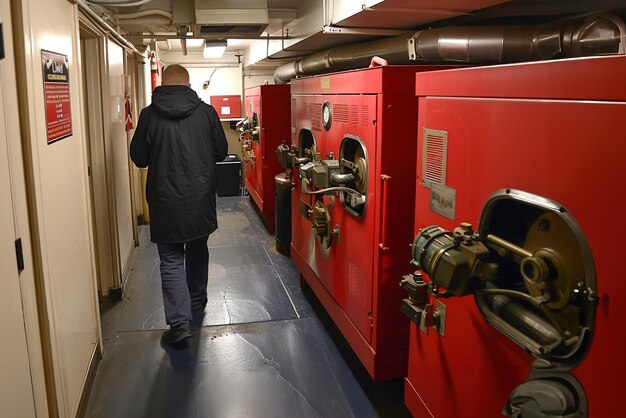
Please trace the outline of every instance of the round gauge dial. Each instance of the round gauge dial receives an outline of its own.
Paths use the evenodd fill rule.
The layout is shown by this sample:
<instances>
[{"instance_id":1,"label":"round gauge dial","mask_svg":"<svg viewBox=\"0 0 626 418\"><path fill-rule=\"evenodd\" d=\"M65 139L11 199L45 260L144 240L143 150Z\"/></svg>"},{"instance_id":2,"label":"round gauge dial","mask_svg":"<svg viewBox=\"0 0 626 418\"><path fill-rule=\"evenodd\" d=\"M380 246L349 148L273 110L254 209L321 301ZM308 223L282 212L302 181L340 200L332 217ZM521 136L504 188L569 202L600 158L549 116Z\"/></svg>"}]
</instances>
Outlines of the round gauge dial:
<instances>
[{"instance_id":1,"label":"round gauge dial","mask_svg":"<svg viewBox=\"0 0 626 418\"><path fill-rule=\"evenodd\" d=\"M332 122L332 114L330 105L327 101L323 104L322 111L322 122L324 127L327 131L330 129Z\"/></svg>"}]
</instances>

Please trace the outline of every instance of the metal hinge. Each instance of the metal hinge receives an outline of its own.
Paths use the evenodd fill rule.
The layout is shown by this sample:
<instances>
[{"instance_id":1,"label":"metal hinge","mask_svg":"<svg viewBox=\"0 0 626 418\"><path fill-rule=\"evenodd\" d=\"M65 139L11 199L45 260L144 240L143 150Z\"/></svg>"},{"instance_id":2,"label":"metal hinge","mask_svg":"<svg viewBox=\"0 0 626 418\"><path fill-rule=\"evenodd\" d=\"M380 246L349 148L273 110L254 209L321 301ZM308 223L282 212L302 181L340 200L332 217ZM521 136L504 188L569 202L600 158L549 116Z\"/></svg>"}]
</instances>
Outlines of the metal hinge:
<instances>
[{"instance_id":1,"label":"metal hinge","mask_svg":"<svg viewBox=\"0 0 626 418\"><path fill-rule=\"evenodd\" d=\"M19 238L15 240L15 247L17 263L18 272L22 272L24 269L24 262L22 244L21 238Z\"/></svg>"}]
</instances>

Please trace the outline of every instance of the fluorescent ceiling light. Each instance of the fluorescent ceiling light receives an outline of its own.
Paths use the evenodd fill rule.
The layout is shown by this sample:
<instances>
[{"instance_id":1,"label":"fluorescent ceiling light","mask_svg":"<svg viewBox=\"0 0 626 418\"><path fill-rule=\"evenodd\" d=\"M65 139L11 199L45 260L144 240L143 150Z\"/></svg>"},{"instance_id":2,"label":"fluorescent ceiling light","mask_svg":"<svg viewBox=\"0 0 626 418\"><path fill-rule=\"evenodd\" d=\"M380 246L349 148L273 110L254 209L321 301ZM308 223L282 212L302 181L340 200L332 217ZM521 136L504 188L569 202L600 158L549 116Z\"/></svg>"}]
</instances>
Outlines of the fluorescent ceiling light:
<instances>
[{"instance_id":1,"label":"fluorescent ceiling light","mask_svg":"<svg viewBox=\"0 0 626 418\"><path fill-rule=\"evenodd\" d=\"M204 44L203 55L204 58L221 58L223 55L227 46L227 40L205 40Z\"/></svg>"}]
</instances>

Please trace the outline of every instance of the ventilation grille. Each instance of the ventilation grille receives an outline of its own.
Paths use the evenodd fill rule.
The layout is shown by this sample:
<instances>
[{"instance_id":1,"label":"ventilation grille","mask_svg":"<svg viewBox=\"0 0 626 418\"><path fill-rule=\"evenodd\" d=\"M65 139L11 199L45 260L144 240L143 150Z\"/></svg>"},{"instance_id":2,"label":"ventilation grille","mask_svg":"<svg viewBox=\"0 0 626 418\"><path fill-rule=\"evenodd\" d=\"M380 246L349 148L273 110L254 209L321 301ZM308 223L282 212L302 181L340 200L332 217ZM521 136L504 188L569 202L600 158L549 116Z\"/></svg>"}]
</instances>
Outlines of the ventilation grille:
<instances>
[{"instance_id":1,"label":"ventilation grille","mask_svg":"<svg viewBox=\"0 0 626 418\"><path fill-rule=\"evenodd\" d=\"M227 25L215 26L201 25L200 28L200 34L205 34L257 34L262 32L267 25L252 25L248 26L236 25Z\"/></svg>"},{"instance_id":2,"label":"ventilation grille","mask_svg":"<svg viewBox=\"0 0 626 418\"><path fill-rule=\"evenodd\" d=\"M365 126L371 126L369 111L369 106L363 105L332 104L332 122L350 123ZM298 107L297 116L300 119L311 119L311 130L321 131L322 107L322 103L308 103L304 102Z\"/></svg>"},{"instance_id":3,"label":"ventilation grille","mask_svg":"<svg viewBox=\"0 0 626 418\"><path fill-rule=\"evenodd\" d=\"M432 183L437 183L445 186L446 178L447 144L448 139L448 135L446 131L442 131L424 128L423 143L423 150L422 173L424 186L430 188Z\"/></svg>"},{"instance_id":4,"label":"ventilation grille","mask_svg":"<svg viewBox=\"0 0 626 418\"><path fill-rule=\"evenodd\" d=\"M357 105L351 105L350 108L350 123L354 124L358 124L359 122L359 115L358 110L359 106Z\"/></svg>"},{"instance_id":5,"label":"ventilation grille","mask_svg":"<svg viewBox=\"0 0 626 418\"><path fill-rule=\"evenodd\" d=\"M333 121L343 122L361 125L365 126L369 126L370 124L369 107L366 105L355 105L339 104L335 104L333 110Z\"/></svg>"},{"instance_id":6,"label":"ventilation grille","mask_svg":"<svg viewBox=\"0 0 626 418\"><path fill-rule=\"evenodd\" d=\"M361 125L364 126L368 126L370 125L369 116L369 108L367 105L363 105L360 109L360 117Z\"/></svg>"},{"instance_id":7,"label":"ventilation grille","mask_svg":"<svg viewBox=\"0 0 626 418\"><path fill-rule=\"evenodd\" d=\"M299 109L298 113L298 117L303 118L304 118L308 117L309 113L309 109L308 108L309 104L305 102L302 105ZM294 98L294 102L295 104L295 100Z\"/></svg>"},{"instance_id":8,"label":"ventilation grille","mask_svg":"<svg viewBox=\"0 0 626 418\"><path fill-rule=\"evenodd\" d=\"M340 122L349 122L349 108L347 104L337 104L333 106L333 121Z\"/></svg>"},{"instance_id":9,"label":"ventilation grille","mask_svg":"<svg viewBox=\"0 0 626 418\"><path fill-rule=\"evenodd\" d=\"M309 105L309 109L311 121L311 129L317 131L321 131L322 103L312 103Z\"/></svg>"},{"instance_id":10,"label":"ventilation grille","mask_svg":"<svg viewBox=\"0 0 626 418\"><path fill-rule=\"evenodd\" d=\"M180 1L172 1L172 9L177 11L177 16L187 18L178 22L183 22L191 20L195 22L201 34L222 34L231 36L240 35L261 35L268 25L268 9L266 0L189 0L184 2ZM173 7L177 3L191 3L193 9L186 9L182 7ZM194 20L192 13L196 15Z\"/></svg>"}]
</instances>

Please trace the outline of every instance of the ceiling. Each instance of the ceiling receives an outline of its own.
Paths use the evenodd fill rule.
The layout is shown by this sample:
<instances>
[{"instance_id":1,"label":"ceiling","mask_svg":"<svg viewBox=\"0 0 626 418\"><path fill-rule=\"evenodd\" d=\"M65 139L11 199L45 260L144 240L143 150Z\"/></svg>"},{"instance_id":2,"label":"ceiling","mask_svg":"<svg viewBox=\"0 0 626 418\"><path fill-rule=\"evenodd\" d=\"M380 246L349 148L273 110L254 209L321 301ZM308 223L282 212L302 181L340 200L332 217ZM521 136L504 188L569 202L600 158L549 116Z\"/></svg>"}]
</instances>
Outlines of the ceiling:
<instances>
[{"instance_id":1,"label":"ceiling","mask_svg":"<svg viewBox=\"0 0 626 418\"><path fill-rule=\"evenodd\" d=\"M241 63L248 69L273 69L290 60L336 46L370 40L439 25L457 24L514 23L531 19L553 19L563 15L618 9L623 9L623 0L500 0L116 0L90 0L89 4L140 49L147 45L157 50L163 61L193 64L208 63L202 56L203 38L228 39L227 53L218 63ZM208 5L222 8L219 13L233 12L237 19L245 20L245 13L236 15L251 4L262 4L267 7L267 27L252 35L213 32L209 34L199 32L201 25L196 20L198 9ZM209 15L218 14L211 9Z\"/></svg>"}]
</instances>

